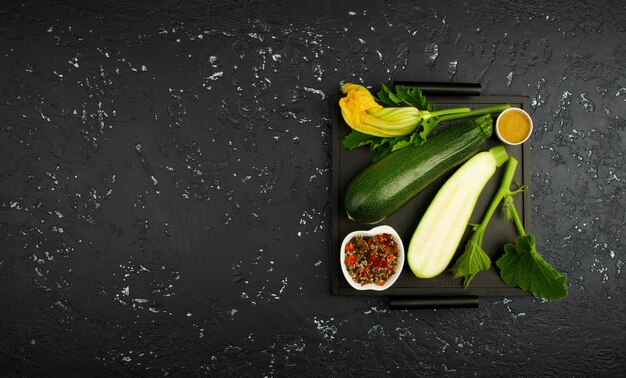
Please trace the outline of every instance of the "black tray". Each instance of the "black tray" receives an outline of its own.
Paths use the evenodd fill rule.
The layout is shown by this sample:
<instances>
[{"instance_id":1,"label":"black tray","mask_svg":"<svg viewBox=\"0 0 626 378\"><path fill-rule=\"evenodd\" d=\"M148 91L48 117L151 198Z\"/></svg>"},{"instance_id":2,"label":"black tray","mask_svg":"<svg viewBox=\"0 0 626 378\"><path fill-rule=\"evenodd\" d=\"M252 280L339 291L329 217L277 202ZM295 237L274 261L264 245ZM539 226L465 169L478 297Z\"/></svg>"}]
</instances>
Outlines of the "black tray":
<instances>
[{"instance_id":1,"label":"black tray","mask_svg":"<svg viewBox=\"0 0 626 378\"><path fill-rule=\"evenodd\" d=\"M392 287L384 291L358 291L349 285L342 273L339 258L341 242L347 234L356 230L366 230L377 226L359 224L348 219L343 206L345 190L353 178L371 162L371 152L365 147L347 151L340 143L350 130L342 118L338 104L338 94L332 101L331 121L332 126L332 237L330 248L330 277L332 293L336 295L374 295L391 296L392 307L402 307L402 302L411 307L421 307L420 303L427 303L426 307L435 307L436 303L445 304L445 307L477 305L477 296L515 296L528 294L518 288L512 288L502 282L493 262L502 254L504 244L514 241L517 234L514 224L506 221L500 208L492 218L483 242L483 248L492 259L492 266L490 270L477 274L467 289L463 288L462 279L455 279L447 271L432 279L420 279L415 277L406 264L401 275ZM520 96L492 96L466 95L472 84L461 86L463 95L438 95L437 93L455 93L443 84L444 91L439 90L436 83L428 83L430 88L436 88L429 95L429 99L440 109L458 107L476 108L508 103L512 106L528 110L529 98ZM406 248L422 215L447 177L444 177L421 193L398 211L379 224L391 225L399 234ZM506 146L508 153L520 162L513 182L530 185L530 141L520 146ZM499 185L504 169L500 167L482 192L471 219L471 223L479 223ZM526 229L530 233L530 190L514 197L515 204ZM486 144L485 149L502 144L494 134ZM469 226L456 254L461 253L471 231ZM439 124L434 131L439 132L455 123ZM480 86L473 85L472 93L480 94Z\"/></svg>"}]
</instances>

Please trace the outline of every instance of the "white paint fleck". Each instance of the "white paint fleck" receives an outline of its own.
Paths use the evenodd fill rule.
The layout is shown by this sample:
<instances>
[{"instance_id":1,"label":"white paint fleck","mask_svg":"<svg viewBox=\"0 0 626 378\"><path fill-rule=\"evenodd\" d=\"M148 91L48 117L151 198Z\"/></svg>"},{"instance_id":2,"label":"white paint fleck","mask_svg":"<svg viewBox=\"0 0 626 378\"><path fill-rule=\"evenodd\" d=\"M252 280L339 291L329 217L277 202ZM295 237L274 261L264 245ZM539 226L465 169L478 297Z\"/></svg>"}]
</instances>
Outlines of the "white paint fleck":
<instances>
[{"instance_id":1,"label":"white paint fleck","mask_svg":"<svg viewBox=\"0 0 626 378\"><path fill-rule=\"evenodd\" d=\"M224 72L222 71L221 71L213 74L206 79L210 80L215 81L219 79L219 78L223 76Z\"/></svg>"},{"instance_id":2,"label":"white paint fleck","mask_svg":"<svg viewBox=\"0 0 626 378\"><path fill-rule=\"evenodd\" d=\"M588 112L594 112L595 110L595 106L592 101L588 98L586 93L581 93L578 99L578 103L582 105L583 109Z\"/></svg>"},{"instance_id":3,"label":"white paint fleck","mask_svg":"<svg viewBox=\"0 0 626 378\"><path fill-rule=\"evenodd\" d=\"M306 86L302 89L306 92L313 93L319 95L323 101L326 97L326 96L323 91L318 89L307 87Z\"/></svg>"},{"instance_id":4,"label":"white paint fleck","mask_svg":"<svg viewBox=\"0 0 626 378\"><path fill-rule=\"evenodd\" d=\"M37 109L42 119L48 122L52 122L51 121L50 117L44 114L41 109L40 109L36 107L34 108Z\"/></svg>"},{"instance_id":5,"label":"white paint fleck","mask_svg":"<svg viewBox=\"0 0 626 378\"><path fill-rule=\"evenodd\" d=\"M376 52L380 62L384 61L383 60L383 54L378 50L376 50Z\"/></svg>"},{"instance_id":6,"label":"white paint fleck","mask_svg":"<svg viewBox=\"0 0 626 378\"><path fill-rule=\"evenodd\" d=\"M385 335L383 326L379 324L371 327L370 328L368 331L368 336L377 336L375 335L383 336Z\"/></svg>"},{"instance_id":7,"label":"white paint fleck","mask_svg":"<svg viewBox=\"0 0 626 378\"><path fill-rule=\"evenodd\" d=\"M565 106L567 106L571 103L571 99L572 93L566 90L566 92L565 90L561 96L561 99L560 104L562 110Z\"/></svg>"},{"instance_id":8,"label":"white paint fleck","mask_svg":"<svg viewBox=\"0 0 626 378\"><path fill-rule=\"evenodd\" d=\"M450 61L449 64L448 72L451 76L455 76L457 72L458 61Z\"/></svg>"},{"instance_id":9,"label":"white paint fleck","mask_svg":"<svg viewBox=\"0 0 626 378\"><path fill-rule=\"evenodd\" d=\"M331 341L335 339L335 335L337 332L337 327L331 323L334 321L334 318L330 318L329 320L318 320L316 316L313 321L316 325L318 333L320 334L325 341Z\"/></svg>"},{"instance_id":10,"label":"white paint fleck","mask_svg":"<svg viewBox=\"0 0 626 378\"><path fill-rule=\"evenodd\" d=\"M379 313L386 313L389 312L385 309L379 309L375 306L374 306L369 310L365 311L364 314Z\"/></svg>"},{"instance_id":11,"label":"white paint fleck","mask_svg":"<svg viewBox=\"0 0 626 378\"><path fill-rule=\"evenodd\" d=\"M431 43L427 45L426 46L424 51L425 59L425 64L430 67L434 67L435 61L439 55L439 48L437 44Z\"/></svg>"},{"instance_id":12,"label":"white paint fleck","mask_svg":"<svg viewBox=\"0 0 626 378\"><path fill-rule=\"evenodd\" d=\"M514 73L512 70L507 76L507 87L509 87L511 86L514 75Z\"/></svg>"},{"instance_id":13,"label":"white paint fleck","mask_svg":"<svg viewBox=\"0 0 626 378\"><path fill-rule=\"evenodd\" d=\"M286 277L280 282L282 283L282 287L280 288L279 293L281 293L281 295L287 285L288 278Z\"/></svg>"},{"instance_id":14,"label":"white paint fleck","mask_svg":"<svg viewBox=\"0 0 626 378\"><path fill-rule=\"evenodd\" d=\"M323 77L324 71L321 64L316 62L317 63L313 64L313 70L315 78L319 81L322 81Z\"/></svg>"},{"instance_id":15,"label":"white paint fleck","mask_svg":"<svg viewBox=\"0 0 626 378\"><path fill-rule=\"evenodd\" d=\"M248 35L250 38L257 39L260 41L263 41L263 39L258 33L252 32L253 33L248 33Z\"/></svg>"}]
</instances>

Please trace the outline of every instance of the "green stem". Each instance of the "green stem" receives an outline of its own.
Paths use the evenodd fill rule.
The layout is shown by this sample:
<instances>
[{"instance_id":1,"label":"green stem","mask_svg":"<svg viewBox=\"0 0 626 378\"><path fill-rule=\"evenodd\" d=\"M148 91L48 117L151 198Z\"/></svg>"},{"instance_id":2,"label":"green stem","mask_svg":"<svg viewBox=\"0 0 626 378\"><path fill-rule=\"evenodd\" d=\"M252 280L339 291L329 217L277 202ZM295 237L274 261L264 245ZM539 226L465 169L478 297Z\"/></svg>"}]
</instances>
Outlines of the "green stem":
<instances>
[{"instance_id":1,"label":"green stem","mask_svg":"<svg viewBox=\"0 0 626 378\"><path fill-rule=\"evenodd\" d=\"M470 113L471 109L466 107L464 108L456 108L446 109L430 112L430 117L439 117L447 115L456 114L463 114Z\"/></svg>"},{"instance_id":2,"label":"green stem","mask_svg":"<svg viewBox=\"0 0 626 378\"><path fill-rule=\"evenodd\" d=\"M516 169L518 165L518 161L513 157L509 156L508 162L504 173L502 178L500 187L498 189L496 196L500 195L502 198L506 195L511 195L510 188L512 184Z\"/></svg>"},{"instance_id":3,"label":"green stem","mask_svg":"<svg viewBox=\"0 0 626 378\"><path fill-rule=\"evenodd\" d=\"M452 120L463 118L467 118L475 116L479 116L484 114L491 113L491 114L500 113L506 109L510 108L510 104L504 104L500 105L482 108L477 109L466 112L460 113L449 114L443 115L437 119L437 123Z\"/></svg>"},{"instance_id":4,"label":"green stem","mask_svg":"<svg viewBox=\"0 0 626 378\"><path fill-rule=\"evenodd\" d=\"M496 210L499 204L503 197L504 196L500 196L496 195L492 200L488 208L483 217L480 225L479 228L486 229L487 226L491 217L492 217Z\"/></svg>"},{"instance_id":5,"label":"green stem","mask_svg":"<svg viewBox=\"0 0 626 378\"><path fill-rule=\"evenodd\" d=\"M513 203L512 204L513 200L512 197L509 197L511 202L510 209L510 214L512 217L519 234L522 236L526 235L525 230L518 213Z\"/></svg>"},{"instance_id":6,"label":"green stem","mask_svg":"<svg viewBox=\"0 0 626 378\"><path fill-rule=\"evenodd\" d=\"M508 163L499 188L494 200L498 197L498 203L503 198L508 197L506 201L511 201L509 208L511 216L520 235L526 235L522 222L513 203L512 195L513 195L526 189L521 187L514 191L510 190L514 176L518 163L516 159L512 157L509 157Z\"/></svg>"},{"instance_id":7,"label":"green stem","mask_svg":"<svg viewBox=\"0 0 626 378\"><path fill-rule=\"evenodd\" d=\"M518 163L516 159L510 156L509 156L507 164L499 187L481 221L480 228L486 228L489 221L495 212L500 203L505 196L510 195L509 189L513 179Z\"/></svg>"}]
</instances>

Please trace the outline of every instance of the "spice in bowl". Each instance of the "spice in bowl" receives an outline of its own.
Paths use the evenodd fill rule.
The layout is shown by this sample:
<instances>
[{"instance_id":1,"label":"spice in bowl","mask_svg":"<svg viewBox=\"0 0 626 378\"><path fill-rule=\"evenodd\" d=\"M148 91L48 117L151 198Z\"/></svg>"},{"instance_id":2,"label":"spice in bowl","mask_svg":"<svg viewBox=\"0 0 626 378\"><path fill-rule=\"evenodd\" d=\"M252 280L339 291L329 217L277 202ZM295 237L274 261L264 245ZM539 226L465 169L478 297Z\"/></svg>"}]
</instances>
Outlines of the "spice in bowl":
<instances>
[{"instance_id":1,"label":"spice in bowl","mask_svg":"<svg viewBox=\"0 0 626 378\"><path fill-rule=\"evenodd\" d=\"M394 274L397 267L399 252L398 246L391 234L384 233L371 236L361 235L354 236L346 245L344 263L352 279L361 285L373 283L381 286L385 284L390 277Z\"/></svg>"},{"instance_id":2,"label":"spice in bowl","mask_svg":"<svg viewBox=\"0 0 626 378\"><path fill-rule=\"evenodd\" d=\"M397 233L390 226L380 226L368 231L356 231L346 236L342 245L340 260L344 275L349 284L354 288L360 290L384 290L392 285L401 273L404 263L404 248Z\"/></svg>"},{"instance_id":3,"label":"spice in bowl","mask_svg":"<svg viewBox=\"0 0 626 378\"><path fill-rule=\"evenodd\" d=\"M531 135L533 128L533 123L531 117L524 110L517 108L509 108L502 112L499 116L496 122L496 134L501 141L510 145L517 145L525 142Z\"/></svg>"}]
</instances>

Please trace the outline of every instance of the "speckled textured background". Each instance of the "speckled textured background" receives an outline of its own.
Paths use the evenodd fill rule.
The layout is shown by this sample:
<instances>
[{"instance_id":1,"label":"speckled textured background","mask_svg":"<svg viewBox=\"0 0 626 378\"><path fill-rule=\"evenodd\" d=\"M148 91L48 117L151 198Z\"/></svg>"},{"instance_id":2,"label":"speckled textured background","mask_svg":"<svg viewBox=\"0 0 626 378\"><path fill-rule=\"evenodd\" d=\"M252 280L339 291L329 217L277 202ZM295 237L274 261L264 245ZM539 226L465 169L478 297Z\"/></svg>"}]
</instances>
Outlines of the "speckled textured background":
<instances>
[{"instance_id":1,"label":"speckled textured background","mask_svg":"<svg viewBox=\"0 0 626 378\"><path fill-rule=\"evenodd\" d=\"M413 1L341 2L184 1L125 2L27 1L0 4L0 375L226 375L279 376L298 374L352 376L366 369L373 375L505 375L509 376L578 375L614 376L626 369L624 230L626 223L626 110L626 5L622 2L470 1L453 5ZM389 311L384 298L330 296L328 273L330 154L329 99L345 80L375 86L395 80L481 82L484 94L530 96L536 129L532 142L533 229L544 257L568 276L569 298L553 303L533 298L481 298L479 309Z\"/></svg>"}]
</instances>

